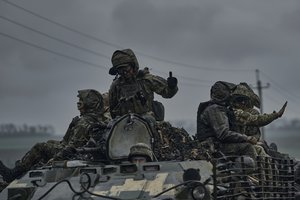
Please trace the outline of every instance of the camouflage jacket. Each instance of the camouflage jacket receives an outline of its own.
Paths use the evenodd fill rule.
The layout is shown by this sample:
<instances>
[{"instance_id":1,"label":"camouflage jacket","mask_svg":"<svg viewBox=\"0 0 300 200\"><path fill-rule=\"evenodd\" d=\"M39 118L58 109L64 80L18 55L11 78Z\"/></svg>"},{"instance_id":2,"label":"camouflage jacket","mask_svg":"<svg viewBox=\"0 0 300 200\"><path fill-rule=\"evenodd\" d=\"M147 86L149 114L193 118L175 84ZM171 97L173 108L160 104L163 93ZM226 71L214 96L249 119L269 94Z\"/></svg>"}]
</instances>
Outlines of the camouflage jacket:
<instances>
[{"instance_id":1,"label":"camouflage jacket","mask_svg":"<svg viewBox=\"0 0 300 200\"><path fill-rule=\"evenodd\" d=\"M117 116L121 116L130 112L140 114L144 114L153 111L153 106L154 92L160 95L164 98L171 98L178 92L178 87L171 89L169 88L166 80L158 76L147 73L135 78L130 81L126 81L121 77L115 80L112 84L109 91L109 100L110 110L112 118L114 118Z\"/></svg>"},{"instance_id":2,"label":"camouflage jacket","mask_svg":"<svg viewBox=\"0 0 300 200\"><path fill-rule=\"evenodd\" d=\"M257 138L258 139L260 139L261 134L259 128L260 127L267 125L279 117L275 114L277 113L265 114L260 114L256 109L252 108L247 109L243 110L244 109L233 108L234 113L236 122L237 128L238 131L249 136L253 136Z\"/></svg>"},{"instance_id":3,"label":"camouflage jacket","mask_svg":"<svg viewBox=\"0 0 300 200\"><path fill-rule=\"evenodd\" d=\"M232 130L232 127L230 127L230 119L228 116L229 109L225 106L220 105L216 104L210 104L204 109L202 113L198 112L197 121L197 132L196 136L198 140L202 141L208 139L206 138L212 137L216 138L218 141L222 142L231 143L246 142L247 140L247 136Z\"/></svg>"},{"instance_id":4,"label":"camouflage jacket","mask_svg":"<svg viewBox=\"0 0 300 200\"><path fill-rule=\"evenodd\" d=\"M99 126L101 130L102 129L105 129L107 123L107 119L103 116L99 114L93 113L88 113L86 114L81 115L83 116L73 118L73 119L64 137L62 142L65 146L69 146L77 148L77 147L81 147L87 143L91 137L98 137L94 135L97 134L94 130L97 130L99 133Z\"/></svg>"}]
</instances>

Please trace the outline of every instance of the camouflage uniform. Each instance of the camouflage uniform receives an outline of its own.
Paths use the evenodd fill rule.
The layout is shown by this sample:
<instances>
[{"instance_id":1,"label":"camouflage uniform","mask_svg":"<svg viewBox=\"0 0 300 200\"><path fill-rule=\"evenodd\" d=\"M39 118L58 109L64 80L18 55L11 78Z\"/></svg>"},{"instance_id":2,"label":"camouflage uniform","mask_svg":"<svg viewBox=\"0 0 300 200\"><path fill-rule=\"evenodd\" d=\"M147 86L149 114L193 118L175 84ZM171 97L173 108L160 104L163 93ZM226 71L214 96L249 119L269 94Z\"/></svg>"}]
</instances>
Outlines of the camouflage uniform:
<instances>
[{"instance_id":1,"label":"camouflage uniform","mask_svg":"<svg viewBox=\"0 0 300 200\"><path fill-rule=\"evenodd\" d=\"M138 73L139 64L133 51L129 49L119 50L115 51L112 57L112 62L113 66L110 71L116 71L110 74L116 74L117 69L123 65L130 64L134 70L135 75L129 78L125 78L121 75L116 77L116 78L111 85L109 92L109 102L111 115L114 119L117 116L121 116L130 112L139 114L143 115L144 114L149 113L153 114L153 106L154 92L160 95L164 98L172 98L176 94L178 90L177 83L177 79L171 76L172 80L176 80L176 84L170 84L170 79L166 80L158 76L152 75L147 71L143 73Z\"/></svg>"},{"instance_id":2,"label":"camouflage uniform","mask_svg":"<svg viewBox=\"0 0 300 200\"><path fill-rule=\"evenodd\" d=\"M73 149L85 145L90 138L95 132L92 130L96 127L105 127L106 118L103 115L103 100L101 95L98 91L94 90L80 90L78 96L83 105L83 109L80 110L81 114L80 117L75 117L70 124L68 129L62 141L58 141L50 140L46 142L36 144L32 147L30 151L26 153L22 159L16 163L16 167L13 169L7 169L0 160L0 173L4 178L5 181L9 182L22 174L38 164L43 164L48 162L50 158L56 157L57 159L64 158L64 154L66 149Z\"/></svg>"},{"instance_id":3,"label":"camouflage uniform","mask_svg":"<svg viewBox=\"0 0 300 200\"><path fill-rule=\"evenodd\" d=\"M257 138L259 140L261 136L261 134L259 130L259 127L265 126L267 125L276 119L278 119L278 117L277 113L263 114L261 115L256 109L252 108L243 109L233 108L235 117L236 118L236 122L238 126L238 129L240 132L249 136L253 136Z\"/></svg>"},{"instance_id":4,"label":"camouflage uniform","mask_svg":"<svg viewBox=\"0 0 300 200\"><path fill-rule=\"evenodd\" d=\"M258 97L249 86L248 88L246 83L240 83L236 88L232 95L233 108L237 126L237 130L245 135L255 137L257 141L261 141L260 143L261 144L255 144L254 146L259 157L263 164L262 163L260 167L261 171L264 180L272 179L274 174L272 173L278 173L272 169L271 164L269 159L270 157L267 153L265 149L262 145L265 142L261 140L261 133L259 128L266 125L267 125L281 116L276 112L269 114L261 114L254 108L254 104L257 107L261 106L256 102L260 102ZM240 103L234 99L241 98Z\"/></svg>"},{"instance_id":5,"label":"camouflage uniform","mask_svg":"<svg viewBox=\"0 0 300 200\"><path fill-rule=\"evenodd\" d=\"M253 146L248 142L248 138L247 136L235 131L235 123L234 118L233 111L228 108L228 101L231 93L231 89L235 86L229 83L218 81L212 86L211 91L211 99L213 100L200 104L197 113L197 129L196 138L200 141L204 141L212 138L214 143L216 147L220 150L226 155L248 155L254 159L256 159L257 154Z\"/></svg>"},{"instance_id":6,"label":"camouflage uniform","mask_svg":"<svg viewBox=\"0 0 300 200\"><path fill-rule=\"evenodd\" d=\"M260 105L254 102L259 102L259 98L253 91L249 86L248 88L246 83L242 83L237 86L235 90L232 94L233 108L234 113L237 127L237 131L246 135L255 137L257 141L261 141L261 133L259 129L261 127L267 125L280 117L277 112L275 112L268 114L260 114L254 107L254 105L258 107ZM268 157L267 153L264 151L263 147L259 145L254 145L259 155ZM239 106L241 105L235 103L235 98L244 98L245 104L244 106Z\"/></svg>"},{"instance_id":7,"label":"camouflage uniform","mask_svg":"<svg viewBox=\"0 0 300 200\"><path fill-rule=\"evenodd\" d=\"M237 125L240 132L247 135L251 136L255 136L259 141L260 137L260 134L259 127L265 126L272 122L273 121L279 118L279 117L278 113L274 112L269 114L260 114L254 107L254 106L258 107L260 106L260 102L259 98L253 91L249 86L248 88L246 83L240 83L233 92L232 95L232 99L233 103L232 104ZM244 104L246 105L238 106L240 105L235 103L235 98L244 98L245 103Z\"/></svg>"}]
</instances>

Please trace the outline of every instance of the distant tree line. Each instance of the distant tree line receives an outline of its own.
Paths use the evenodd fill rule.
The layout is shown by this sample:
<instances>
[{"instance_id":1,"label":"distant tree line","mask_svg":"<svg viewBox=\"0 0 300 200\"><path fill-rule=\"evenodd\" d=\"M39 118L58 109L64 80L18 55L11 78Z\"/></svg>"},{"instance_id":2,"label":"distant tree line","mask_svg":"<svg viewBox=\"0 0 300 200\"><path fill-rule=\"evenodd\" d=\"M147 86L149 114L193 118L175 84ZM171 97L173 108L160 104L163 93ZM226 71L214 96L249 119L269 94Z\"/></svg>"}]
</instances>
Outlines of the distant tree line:
<instances>
[{"instance_id":1,"label":"distant tree line","mask_svg":"<svg viewBox=\"0 0 300 200\"><path fill-rule=\"evenodd\" d=\"M298 130L300 131L300 118L286 119L283 118L283 119L276 121L273 122L266 128L271 129L280 129L286 130L290 129L291 130ZM196 133L196 129L197 125L196 126L196 121L192 120L172 120L171 123L173 126L181 128L181 127L185 129L186 131L192 135L193 135Z\"/></svg>"},{"instance_id":2,"label":"distant tree line","mask_svg":"<svg viewBox=\"0 0 300 200\"><path fill-rule=\"evenodd\" d=\"M7 123L3 124L0 124L0 135L5 135L9 136L16 135L49 135L54 134L55 131L53 126L51 125L29 125L25 124L21 125L17 125L12 123Z\"/></svg>"}]
</instances>

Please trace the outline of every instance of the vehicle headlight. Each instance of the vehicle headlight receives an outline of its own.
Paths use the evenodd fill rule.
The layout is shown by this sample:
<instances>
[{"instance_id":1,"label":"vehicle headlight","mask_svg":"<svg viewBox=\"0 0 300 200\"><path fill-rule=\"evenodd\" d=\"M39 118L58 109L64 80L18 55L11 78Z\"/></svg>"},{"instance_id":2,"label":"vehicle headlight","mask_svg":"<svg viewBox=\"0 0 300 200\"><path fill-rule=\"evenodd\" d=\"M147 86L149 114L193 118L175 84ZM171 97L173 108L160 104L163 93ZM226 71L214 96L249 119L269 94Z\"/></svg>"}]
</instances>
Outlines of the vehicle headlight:
<instances>
[{"instance_id":1,"label":"vehicle headlight","mask_svg":"<svg viewBox=\"0 0 300 200\"><path fill-rule=\"evenodd\" d=\"M208 192L204 185L200 184L199 184L193 188L191 192L192 198L195 200L208 200L210 199L209 196Z\"/></svg>"}]
</instances>

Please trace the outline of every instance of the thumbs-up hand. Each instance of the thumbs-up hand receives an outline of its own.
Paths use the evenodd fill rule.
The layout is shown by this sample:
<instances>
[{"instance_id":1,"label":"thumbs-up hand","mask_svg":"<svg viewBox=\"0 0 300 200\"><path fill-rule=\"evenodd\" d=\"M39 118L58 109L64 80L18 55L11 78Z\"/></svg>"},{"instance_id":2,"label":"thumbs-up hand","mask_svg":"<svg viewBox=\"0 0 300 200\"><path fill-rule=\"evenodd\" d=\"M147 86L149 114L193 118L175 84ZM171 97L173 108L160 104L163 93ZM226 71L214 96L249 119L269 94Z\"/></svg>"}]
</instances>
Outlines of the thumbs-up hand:
<instances>
[{"instance_id":1,"label":"thumbs-up hand","mask_svg":"<svg viewBox=\"0 0 300 200\"><path fill-rule=\"evenodd\" d=\"M171 89L173 89L177 87L178 80L177 79L177 78L172 76L172 72L170 70L169 75L169 77L167 79L168 87Z\"/></svg>"}]
</instances>

